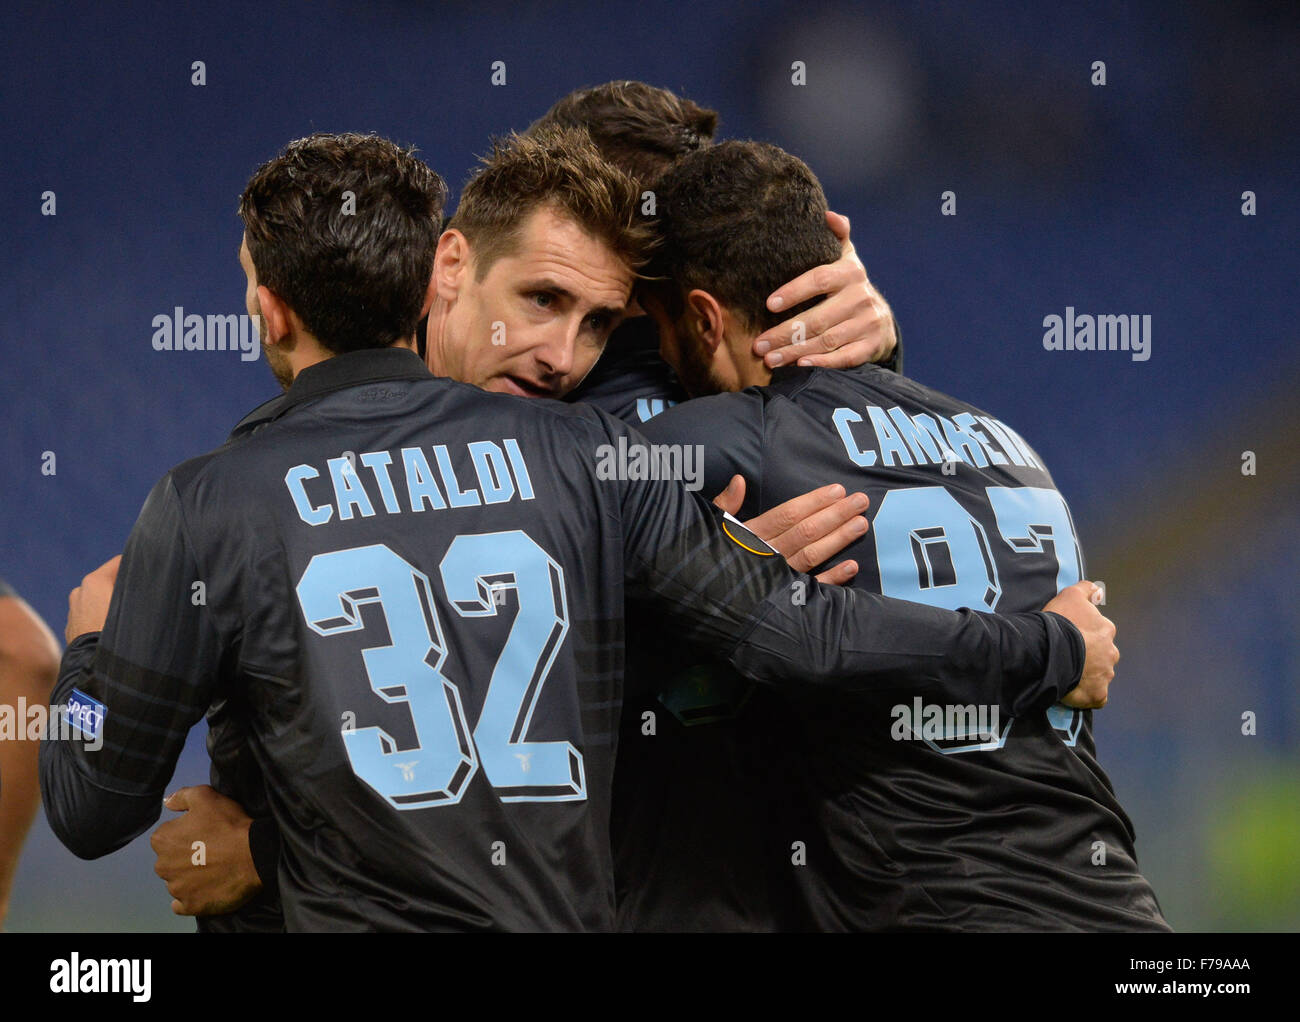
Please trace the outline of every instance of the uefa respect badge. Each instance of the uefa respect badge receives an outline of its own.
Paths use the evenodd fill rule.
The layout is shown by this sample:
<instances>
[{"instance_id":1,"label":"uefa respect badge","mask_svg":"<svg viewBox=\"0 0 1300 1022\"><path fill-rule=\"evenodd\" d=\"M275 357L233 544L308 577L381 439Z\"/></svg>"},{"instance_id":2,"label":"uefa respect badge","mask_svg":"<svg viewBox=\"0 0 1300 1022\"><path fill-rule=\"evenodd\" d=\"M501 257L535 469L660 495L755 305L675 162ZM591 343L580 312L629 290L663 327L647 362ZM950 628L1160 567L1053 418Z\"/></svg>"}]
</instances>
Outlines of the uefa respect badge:
<instances>
[{"instance_id":1,"label":"uefa respect badge","mask_svg":"<svg viewBox=\"0 0 1300 1022\"><path fill-rule=\"evenodd\" d=\"M84 738L92 742L100 742L107 708L97 700L74 688L68 699L65 709L65 716L69 724L76 728Z\"/></svg>"}]
</instances>

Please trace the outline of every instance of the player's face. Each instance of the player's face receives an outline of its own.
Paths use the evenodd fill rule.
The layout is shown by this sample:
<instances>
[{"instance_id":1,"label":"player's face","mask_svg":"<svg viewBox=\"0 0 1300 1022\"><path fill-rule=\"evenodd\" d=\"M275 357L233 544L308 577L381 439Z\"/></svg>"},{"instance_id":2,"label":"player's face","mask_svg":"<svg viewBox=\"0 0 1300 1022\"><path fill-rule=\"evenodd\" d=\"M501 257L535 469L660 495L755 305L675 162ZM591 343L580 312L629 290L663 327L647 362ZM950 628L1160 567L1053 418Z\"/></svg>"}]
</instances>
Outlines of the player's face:
<instances>
[{"instance_id":1,"label":"player's face","mask_svg":"<svg viewBox=\"0 0 1300 1022\"><path fill-rule=\"evenodd\" d=\"M739 390L740 386L731 386L716 370L707 345L691 326L689 312L675 320L669 315L661 301L648 295L642 301L642 306L655 322L660 342L659 355L674 370L687 393L693 397L707 396L730 390Z\"/></svg>"},{"instance_id":2,"label":"player's face","mask_svg":"<svg viewBox=\"0 0 1300 1022\"><path fill-rule=\"evenodd\" d=\"M267 328L261 313L260 303L257 292L258 284L256 270L251 258L245 237L241 243L239 254L239 262L246 275L246 290L245 301L247 313L257 325L267 363L276 379L286 390L293 380L293 372L287 358L279 348L266 343Z\"/></svg>"},{"instance_id":3,"label":"player's face","mask_svg":"<svg viewBox=\"0 0 1300 1022\"><path fill-rule=\"evenodd\" d=\"M429 364L433 371L488 390L530 397L560 397L578 385L596 363L613 328L623 319L635 274L609 247L560 213L544 206L533 213L523 226L513 251L496 259L481 281L475 280L472 252L456 283L454 300L436 339L434 317L430 317Z\"/></svg>"}]
</instances>

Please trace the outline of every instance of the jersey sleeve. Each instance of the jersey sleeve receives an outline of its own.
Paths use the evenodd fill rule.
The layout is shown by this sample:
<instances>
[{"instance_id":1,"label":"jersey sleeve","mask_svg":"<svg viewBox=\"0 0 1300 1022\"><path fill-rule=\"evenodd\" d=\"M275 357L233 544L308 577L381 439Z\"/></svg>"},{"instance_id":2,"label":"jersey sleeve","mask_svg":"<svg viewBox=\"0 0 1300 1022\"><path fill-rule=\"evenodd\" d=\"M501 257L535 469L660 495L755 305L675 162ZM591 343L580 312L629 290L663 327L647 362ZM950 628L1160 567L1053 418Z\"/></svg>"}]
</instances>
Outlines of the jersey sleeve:
<instances>
[{"instance_id":1,"label":"jersey sleeve","mask_svg":"<svg viewBox=\"0 0 1300 1022\"><path fill-rule=\"evenodd\" d=\"M894 323L894 328L896 343L894 350L889 358L879 363L882 367L890 370L899 375L903 375L903 343L901 335L901 329L895 316Z\"/></svg>"},{"instance_id":2,"label":"jersey sleeve","mask_svg":"<svg viewBox=\"0 0 1300 1022\"><path fill-rule=\"evenodd\" d=\"M789 568L782 557L764 549L700 496L671 481L628 480L621 484L625 563L630 595L657 605L674 631L664 642L687 642L760 682L790 688L810 685L858 691L901 686L939 702L982 702L1014 715L1050 706L1077 684L1083 670L1084 646L1078 630L1061 616L1042 613L999 615L936 608L853 589L825 586ZM644 441L635 431L627 430L629 444ZM626 429L610 421L606 428Z\"/></svg>"},{"instance_id":3,"label":"jersey sleeve","mask_svg":"<svg viewBox=\"0 0 1300 1022\"><path fill-rule=\"evenodd\" d=\"M638 428L652 444L702 448L704 466L702 494L711 499L723 491L734 475L740 474L746 479L748 495L758 493L763 459L762 442L763 400L755 391L744 392L694 399L667 409ZM708 438L708 442L700 444L701 438Z\"/></svg>"},{"instance_id":4,"label":"jersey sleeve","mask_svg":"<svg viewBox=\"0 0 1300 1022\"><path fill-rule=\"evenodd\" d=\"M80 858L95 858L116 850L144 831L159 818L163 796L189 731L211 703L222 648L208 614L202 576L186 533L180 500L169 474L151 492L125 546L103 632L79 636L66 650L51 700L60 719L77 721L81 726L56 729L55 716L40 752L41 787L46 814L55 833Z\"/></svg>"},{"instance_id":5,"label":"jersey sleeve","mask_svg":"<svg viewBox=\"0 0 1300 1022\"><path fill-rule=\"evenodd\" d=\"M264 892L278 896L278 866L281 848L280 832L274 819L270 817L254 817L250 825L249 834L249 849Z\"/></svg>"}]
</instances>

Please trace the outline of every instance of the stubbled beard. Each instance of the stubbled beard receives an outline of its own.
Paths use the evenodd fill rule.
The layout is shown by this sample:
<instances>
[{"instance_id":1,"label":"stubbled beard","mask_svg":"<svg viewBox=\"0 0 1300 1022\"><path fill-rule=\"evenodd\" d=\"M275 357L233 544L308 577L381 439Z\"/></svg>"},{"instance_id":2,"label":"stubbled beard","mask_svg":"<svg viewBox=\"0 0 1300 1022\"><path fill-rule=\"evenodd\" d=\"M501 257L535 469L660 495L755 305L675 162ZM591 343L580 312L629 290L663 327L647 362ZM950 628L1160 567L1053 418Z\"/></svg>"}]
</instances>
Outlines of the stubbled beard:
<instances>
[{"instance_id":1,"label":"stubbled beard","mask_svg":"<svg viewBox=\"0 0 1300 1022\"><path fill-rule=\"evenodd\" d=\"M679 380L688 394L693 397L709 396L724 392L726 388L724 384L713 371L711 363L704 354L702 344L688 336L682 345L680 364L678 371Z\"/></svg>"},{"instance_id":2,"label":"stubbled beard","mask_svg":"<svg viewBox=\"0 0 1300 1022\"><path fill-rule=\"evenodd\" d=\"M287 391L291 386L293 379L293 374L287 358L276 347L269 345L263 340L262 344L263 350L267 363L275 378L282 388Z\"/></svg>"}]
</instances>

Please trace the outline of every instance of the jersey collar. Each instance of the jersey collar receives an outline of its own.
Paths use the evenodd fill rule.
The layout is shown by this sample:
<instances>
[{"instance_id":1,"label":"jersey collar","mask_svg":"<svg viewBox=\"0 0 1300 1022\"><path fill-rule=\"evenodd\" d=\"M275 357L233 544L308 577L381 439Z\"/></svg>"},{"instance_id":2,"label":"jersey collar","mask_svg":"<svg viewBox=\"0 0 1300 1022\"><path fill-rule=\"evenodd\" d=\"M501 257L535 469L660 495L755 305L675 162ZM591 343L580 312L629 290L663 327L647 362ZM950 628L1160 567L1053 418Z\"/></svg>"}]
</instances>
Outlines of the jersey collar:
<instances>
[{"instance_id":1,"label":"jersey collar","mask_svg":"<svg viewBox=\"0 0 1300 1022\"><path fill-rule=\"evenodd\" d=\"M417 354L410 349L392 347L379 349L366 349L337 355L301 371L287 392L260 405L241 420L231 432L231 439L246 434L278 418L292 408L331 392L380 381L427 379L431 373Z\"/></svg>"}]
</instances>

